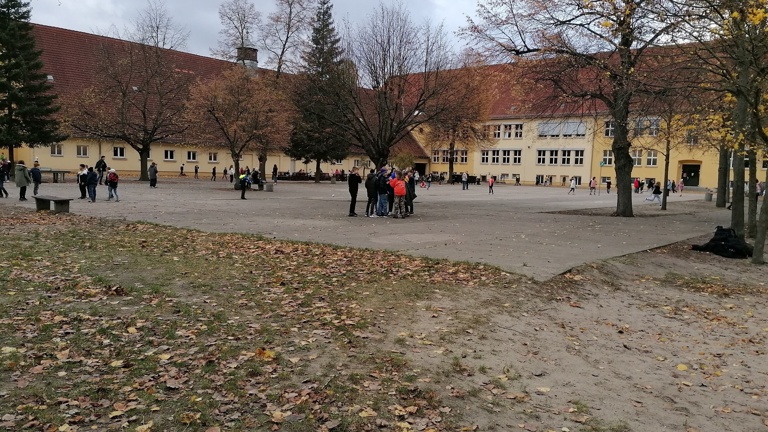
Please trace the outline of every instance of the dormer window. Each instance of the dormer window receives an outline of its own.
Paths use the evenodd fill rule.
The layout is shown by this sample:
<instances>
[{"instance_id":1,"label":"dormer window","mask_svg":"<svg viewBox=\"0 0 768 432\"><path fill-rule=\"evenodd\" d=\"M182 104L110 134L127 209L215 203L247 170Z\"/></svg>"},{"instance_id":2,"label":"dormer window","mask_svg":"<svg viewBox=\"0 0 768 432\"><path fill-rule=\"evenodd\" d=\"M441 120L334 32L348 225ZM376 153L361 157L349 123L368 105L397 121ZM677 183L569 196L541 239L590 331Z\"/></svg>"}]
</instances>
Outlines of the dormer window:
<instances>
[{"instance_id":1,"label":"dormer window","mask_svg":"<svg viewBox=\"0 0 768 432\"><path fill-rule=\"evenodd\" d=\"M54 76L49 74L48 76L47 74L47 81L52 82L54 81Z\"/></svg>"}]
</instances>

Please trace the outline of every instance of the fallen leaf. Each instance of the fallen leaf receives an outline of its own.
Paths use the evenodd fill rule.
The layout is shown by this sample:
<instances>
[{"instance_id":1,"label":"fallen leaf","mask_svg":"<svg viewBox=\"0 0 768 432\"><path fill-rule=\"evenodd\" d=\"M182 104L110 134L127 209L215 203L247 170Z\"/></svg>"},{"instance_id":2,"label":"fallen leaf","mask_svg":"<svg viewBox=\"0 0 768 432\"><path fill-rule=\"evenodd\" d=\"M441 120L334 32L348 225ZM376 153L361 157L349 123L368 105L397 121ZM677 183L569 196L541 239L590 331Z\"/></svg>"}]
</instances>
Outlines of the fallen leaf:
<instances>
[{"instance_id":1,"label":"fallen leaf","mask_svg":"<svg viewBox=\"0 0 768 432\"><path fill-rule=\"evenodd\" d=\"M374 417L378 415L377 413L370 408L366 408L358 414L360 415L358 416L365 418L370 417Z\"/></svg>"},{"instance_id":2,"label":"fallen leaf","mask_svg":"<svg viewBox=\"0 0 768 432\"><path fill-rule=\"evenodd\" d=\"M149 421L149 422L143 425L138 426L135 430L135 432L150 432L153 425L153 421Z\"/></svg>"},{"instance_id":3,"label":"fallen leaf","mask_svg":"<svg viewBox=\"0 0 768 432\"><path fill-rule=\"evenodd\" d=\"M686 371L688 370L688 366L684 364L678 364L676 368L680 371Z\"/></svg>"}]
</instances>

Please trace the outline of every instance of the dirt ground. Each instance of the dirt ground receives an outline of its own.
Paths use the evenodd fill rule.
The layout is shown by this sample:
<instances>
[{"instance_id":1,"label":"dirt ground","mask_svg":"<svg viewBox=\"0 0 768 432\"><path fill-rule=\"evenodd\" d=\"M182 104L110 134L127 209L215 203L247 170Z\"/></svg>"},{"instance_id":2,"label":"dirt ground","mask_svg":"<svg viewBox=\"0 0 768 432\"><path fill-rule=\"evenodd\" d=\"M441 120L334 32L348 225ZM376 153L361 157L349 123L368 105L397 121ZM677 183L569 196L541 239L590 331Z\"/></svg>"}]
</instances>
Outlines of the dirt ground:
<instances>
[{"instance_id":1,"label":"dirt ground","mask_svg":"<svg viewBox=\"0 0 768 432\"><path fill-rule=\"evenodd\" d=\"M544 283L529 282L508 291L476 291L474 296L434 294L430 300L417 304L414 314L389 321L385 337L397 351L435 378L431 383L456 400L456 408L480 430L573 431L768 431L768 372L765 267L756 267L743 260L732 260L689 250L690 241L659 249L586 265Z\"/></svg>"}]
</instances>

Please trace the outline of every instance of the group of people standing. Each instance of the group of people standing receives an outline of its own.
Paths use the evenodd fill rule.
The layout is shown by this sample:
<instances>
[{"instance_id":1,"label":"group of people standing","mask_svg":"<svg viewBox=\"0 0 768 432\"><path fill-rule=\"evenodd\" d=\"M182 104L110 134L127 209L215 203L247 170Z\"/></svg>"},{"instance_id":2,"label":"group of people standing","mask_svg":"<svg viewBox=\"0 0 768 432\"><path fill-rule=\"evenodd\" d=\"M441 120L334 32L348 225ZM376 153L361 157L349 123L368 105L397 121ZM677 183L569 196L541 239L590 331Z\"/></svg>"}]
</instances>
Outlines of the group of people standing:
<instances>
[{"instance_id":1,"label":"group of people standing","mask_svg":"<svg viewBox=\"0 0 768 432\"><path fill-rule=\"evenodd\" d=\"M404 170L397 170L393 169L390 171L383 167L378 172L372 168L365 179L365 185L367 196L367 200L365 212L365 217L382 217L405 218L414 214L414 207L413 202L416 197L415 189L417 180L415 171L411 168ZM350 207L348 217L357 217L355 209L359 184L364 183L355 166L348 176L349 191L351 196Z\"/></svg>"},{"instance_id":2,"label":"group of people standing","mask_svg":"<svg viewBox=\"0 0 768 432\"><path fill-rule=\"evenodd\" d=\"M24 160L19 160L14 169L14 181L19 190L19 201L27 201L26 193L28 186L33 185L33 195L37 195L39 191L39 187L42 182L42 174L39 167L39 163L35 161L31 169L27 168ZM8 198L9 194L4 185L4 181L9 180L10 170L10 161L4 160L0 169L0 198Z\"/></svg>"},{"instance_id":3,"label":"group of people standing","mask_svg":"<svg viewBox=\"0 0 768 432\"><path fill-rule=\"evenodd\" d=\"M96 201L97 185L106 185L108 189L108 196L107 201L111 201L114 197L116 202L120 201L117 189L118 189L119 177L115 169L107 166L104 155L93 166L89 167L85 164L80 164L77 174L78 184L81 196L80 199L86 199L91 203ZM155 172L155 184L157 177L157 172Z\"/></svg>"}]
</instances>

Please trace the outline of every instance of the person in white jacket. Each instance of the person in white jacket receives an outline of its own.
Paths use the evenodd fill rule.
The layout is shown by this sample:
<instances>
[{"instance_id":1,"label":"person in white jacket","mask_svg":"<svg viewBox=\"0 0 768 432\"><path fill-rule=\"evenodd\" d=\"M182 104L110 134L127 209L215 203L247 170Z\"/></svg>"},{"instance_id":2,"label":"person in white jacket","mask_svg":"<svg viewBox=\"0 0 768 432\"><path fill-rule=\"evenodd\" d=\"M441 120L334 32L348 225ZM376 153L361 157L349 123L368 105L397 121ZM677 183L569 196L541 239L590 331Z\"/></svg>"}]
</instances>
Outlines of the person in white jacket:
<instances>
[{"instance_id":1,"label":"person in white jacket","mask_svg":"<svg viewBox=\"0 0 768 432\"><path fill-rule=\"evenodd\" d=\"M570 188L568 194L574 193L573 194L575 195L576 184L576 180L575 177L572 177L570 181Z\"/></svg>"}]
</instances>

